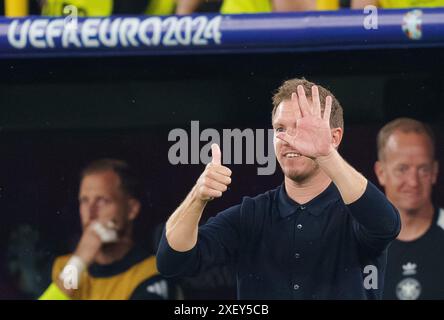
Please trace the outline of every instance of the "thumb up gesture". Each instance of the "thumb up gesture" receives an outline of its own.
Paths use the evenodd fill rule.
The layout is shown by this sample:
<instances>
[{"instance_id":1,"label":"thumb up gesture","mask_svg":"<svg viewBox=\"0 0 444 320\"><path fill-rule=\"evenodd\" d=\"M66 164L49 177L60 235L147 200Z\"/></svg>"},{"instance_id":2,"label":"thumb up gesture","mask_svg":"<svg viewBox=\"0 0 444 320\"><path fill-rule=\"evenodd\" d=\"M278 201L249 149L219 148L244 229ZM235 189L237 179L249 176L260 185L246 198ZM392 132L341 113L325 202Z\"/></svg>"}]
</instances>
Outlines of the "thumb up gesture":
<instances>
[{"instance_id":1,"label":"thumb up gesture","mask_svg":"<svg viewBox=\"0 0 444 320\"><path fill-rule=\"evenodd\" d=\"M223 193L227 190L228 186L231 182L231 170L221 164L221 151L218 144L214 144L211 146L212 154L212 160L206 167L204 171L199 178L196 184L196 191L199 198L204 201L209 201L215 198L221 197Z\"/></svg>"}]
</instances>

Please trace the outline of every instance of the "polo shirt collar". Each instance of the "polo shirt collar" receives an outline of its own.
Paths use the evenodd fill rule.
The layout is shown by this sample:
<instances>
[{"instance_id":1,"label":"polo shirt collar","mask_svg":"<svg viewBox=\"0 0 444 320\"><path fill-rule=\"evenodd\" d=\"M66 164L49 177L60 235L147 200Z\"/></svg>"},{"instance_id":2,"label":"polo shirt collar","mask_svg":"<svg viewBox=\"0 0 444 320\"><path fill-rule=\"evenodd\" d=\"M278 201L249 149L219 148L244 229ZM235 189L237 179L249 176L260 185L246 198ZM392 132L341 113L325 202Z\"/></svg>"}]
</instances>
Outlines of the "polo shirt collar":
<instances>
[{"instance_id":1,"label":"polo shirt collar","mask_svg":"<svg viewBox=\"0 0 444 320\"><path fill-rule=\"evenodd\" d=\"M300 209L309 211L308 212L313 215L318 216L333 202L341 199L339 192L337 188L332 181L329 186L320 194L308 202L302 205L298 203L289 197L286 192L285 187L285 182L279 187L277 203L278 201L278 210L281 217L285 218L295 213Z\"/></svg>"}]
</instances>

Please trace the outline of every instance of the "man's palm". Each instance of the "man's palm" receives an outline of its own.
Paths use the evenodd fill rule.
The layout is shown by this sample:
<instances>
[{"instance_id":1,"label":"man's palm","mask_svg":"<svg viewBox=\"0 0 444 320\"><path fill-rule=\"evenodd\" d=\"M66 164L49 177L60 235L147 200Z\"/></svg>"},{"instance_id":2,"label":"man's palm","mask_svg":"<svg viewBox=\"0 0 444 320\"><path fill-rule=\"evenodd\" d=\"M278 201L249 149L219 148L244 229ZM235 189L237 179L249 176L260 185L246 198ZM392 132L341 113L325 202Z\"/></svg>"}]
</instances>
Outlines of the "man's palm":
<instances>
[{"instance_id":1,"label":"man's palm","mask_svg":"<svg viewBox=\"0 0 444 320\"><path fill-rule=\"evenodd\" d=\"M331 131L330 126L330 118L332 99L330 96L327 97L323 116L322 115L318 89L315 85L312 88L312 105L310 105L305 94L305 90L299 85L297 94L295 93L292 95L291 102L300 112L301 117L296 120L296 131L294 135L290 135L284 132L278 134L276 137L286 142L301 155L312 158L328 155L333 148Z\"/></svg>"},{"instance_id":2,"label":"man's palm","mask_svg":"<svg viewBox=\"0 0 444 320\"><path fill-rule=\"evenodd\" d=\"M328 154L330 152L331 144L331 132L328 121L327 123L322 119L310 115L297 120L297 127L295 136L292 137L290 144L302 155L312 158L316 158L320 156Z\"/></svg>"}]
</instances>

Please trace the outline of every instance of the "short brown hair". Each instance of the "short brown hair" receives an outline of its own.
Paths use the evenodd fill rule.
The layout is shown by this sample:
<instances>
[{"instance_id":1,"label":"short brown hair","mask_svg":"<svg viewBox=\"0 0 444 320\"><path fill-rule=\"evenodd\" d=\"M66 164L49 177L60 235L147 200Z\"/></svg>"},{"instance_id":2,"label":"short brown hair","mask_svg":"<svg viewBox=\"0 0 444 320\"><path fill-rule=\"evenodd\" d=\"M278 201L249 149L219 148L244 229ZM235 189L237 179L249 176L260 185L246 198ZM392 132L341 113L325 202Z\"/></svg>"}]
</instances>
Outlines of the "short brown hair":
<instances>
[{"instance_id":1,"label":"short brown hair","mask_svg":"<svg viewBox=\"0 0 444 320\"><path fill-rule=\"evenodd\" d=\"M94 160L90 163L81 171L80 177L82 180L85 176L106 171L112 171L118 175L121 183L120 187L124 193L125 193L129 196L138 200L141 200L143 193L143 189L139 180L137 176L128 163L122 160L105 158L103 159Z\"/></svg>"},{"instance_id":2,"label":"short brown hair","mask_svg":"<svg viewBox=\"0 0 444 320\"><path fill-rule=\"evenodd\" d=\"M430 140L432 147L432 157L435 158L435 138L432 129L426 124L417 120L410 118L398 118L386 124L378 133L377 138L377 142L378 160L383 160L384 156L384 151L388 140L393 133L397 131L400 131L404 133L409 133L413 132L419 134L423 134L427 136Z\"/></svg>"},{"instance_id":3,"label":"short brown hair","mask_svg":"<svg viewBox=\"0 0 444 320\"><path fill-rule=\"evenodd\" d=\"M314 85L318 86L321 106L322 112L325 107L326 96L332 96L332 108L330 118L330 126L333 128L339 128L339 127L343 129L344 125L343 115L343 111L342 107L339 102L331 92L325 88L319 85L317 85L305 79L294 78L286 81L279 87L273 96L272 100L273 104L272 116L272 120L280 103L285 100L290 100L292 93L297 92L297 88L300 84L303 87L308 98L312 98L312 88Z\"/></svg>"}]
</instances>

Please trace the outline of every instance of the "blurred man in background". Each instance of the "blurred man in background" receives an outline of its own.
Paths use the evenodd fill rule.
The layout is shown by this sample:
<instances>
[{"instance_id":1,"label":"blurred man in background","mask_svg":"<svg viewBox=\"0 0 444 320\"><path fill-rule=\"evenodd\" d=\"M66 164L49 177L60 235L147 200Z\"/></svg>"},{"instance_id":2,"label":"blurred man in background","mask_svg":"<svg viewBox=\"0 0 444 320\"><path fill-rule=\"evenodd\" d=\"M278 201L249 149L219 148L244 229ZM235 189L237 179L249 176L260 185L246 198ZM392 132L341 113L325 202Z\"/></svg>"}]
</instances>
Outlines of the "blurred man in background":
<instances>
[{"instance_id":1,"label":"blurred man in background","mask_svg":"<svg viewBox=\"0 0 444 320\"><path fill-rule=\"evenodd\" d=\"M384 187L388 199L396 206L400 213L402 227L399 235L389 248L384 299L393 299L410 300L417 299L444 299L444 278L441 273L444 269L444 211L432 203L432 187L436 183L438 172L438 163L435 158L434 136L430 128L421 122L407 118L399 118L389 123L380 130L377 140L378 160L375 165L375 171L380 184Z\"/></svg>"},{"instance_id":2,"label":"blurred man in background","mask_svg":"<svg viewBox=\"0 0 444 320\"><path fill-rule=\"evenodd\" d=\"M124 161L110 159L96 160L82 171L79 197L80 215L83 233L74 253L57 258L53 266L52 277L53 282L40 299L45 300L54 299L169 299L172 290L167 282L157 273L155 257L138 247L133 240L133 224L140 212L141 206L141 187L135 175Z\"/></svg>"}]
</instances>

